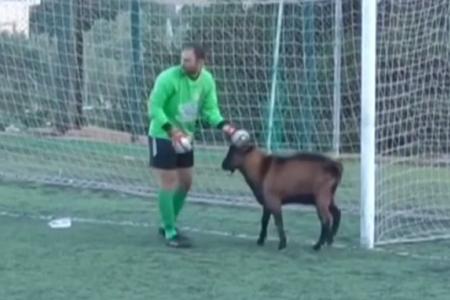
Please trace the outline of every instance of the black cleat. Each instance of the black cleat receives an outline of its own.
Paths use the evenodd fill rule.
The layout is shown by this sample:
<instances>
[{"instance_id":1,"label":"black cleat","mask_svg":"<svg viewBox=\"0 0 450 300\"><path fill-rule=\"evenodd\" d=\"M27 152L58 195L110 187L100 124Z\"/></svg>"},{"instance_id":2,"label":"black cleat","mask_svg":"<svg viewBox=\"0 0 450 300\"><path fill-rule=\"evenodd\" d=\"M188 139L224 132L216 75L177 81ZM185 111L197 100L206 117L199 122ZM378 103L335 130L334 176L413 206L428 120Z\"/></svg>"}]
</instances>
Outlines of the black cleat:
<instances>
[{"instance_id":1,"label":"black cleat","mask_svg":"<svg viewBox=\"0 0 450 300\"><path fill-rule=\"evenodd\" d=\"M177 247L181 247L185 248L190 247L192 246L190 241L188 237L187 237L178 230L178 228L175 228L177 232L176 236L175 236L171 239L166 239L166 243L168 246ZM163 227L159 227L158 229L158 233L161 237L165 238L165 231Z\"/></svg>"},{"instance_id":2,"label":"black cleat","mask_svg":"<svg viewBox=\"0 0 450 300\"><path fill-rule=\"evenodd\" d=\"M166 239L166 245L170 247L179 248L189 248L191 247L191 243L190 242L186 237L182 237L178 234L173 237L169 239Z\"/></svg>"}]
</instances>

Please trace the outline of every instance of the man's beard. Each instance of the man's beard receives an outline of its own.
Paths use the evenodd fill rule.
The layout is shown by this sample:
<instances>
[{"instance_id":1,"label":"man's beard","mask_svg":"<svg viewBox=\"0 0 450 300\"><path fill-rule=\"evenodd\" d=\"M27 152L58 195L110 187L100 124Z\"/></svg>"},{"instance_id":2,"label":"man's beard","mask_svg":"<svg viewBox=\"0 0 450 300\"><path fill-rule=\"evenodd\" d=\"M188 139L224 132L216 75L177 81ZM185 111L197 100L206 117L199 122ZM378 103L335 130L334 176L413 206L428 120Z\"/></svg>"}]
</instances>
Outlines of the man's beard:
<instances>
[{"instance_id":1,"label":"man's beard","mask_svg":"<svg viewBox=\"0 0 450 300\"><path fill-rule=\"evenodd\" d=\"M190 77L194 78L198 77L199 73L200 73L198 69L191 69L193 70L187 69L183 67L184 70L186 74Z\"/></svg>"}]
</instances>

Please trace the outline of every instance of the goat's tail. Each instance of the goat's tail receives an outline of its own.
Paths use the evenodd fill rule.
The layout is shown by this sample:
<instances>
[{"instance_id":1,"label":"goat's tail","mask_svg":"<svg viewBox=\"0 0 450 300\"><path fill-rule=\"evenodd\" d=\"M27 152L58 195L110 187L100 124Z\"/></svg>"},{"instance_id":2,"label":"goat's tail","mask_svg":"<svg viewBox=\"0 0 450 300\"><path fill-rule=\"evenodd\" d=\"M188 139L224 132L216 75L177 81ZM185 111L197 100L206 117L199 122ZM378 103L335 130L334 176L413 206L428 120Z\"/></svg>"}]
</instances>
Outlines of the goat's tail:
<instances>
[{"instance_id":1,"label":"goat's tail","mask_svg":"<svg viewBox=\"0 0 450 300\"><path fill-rule=\"evenodd\" d=\"M332 187L332 193L334 194L336 190L338 185L339 185L342 178L343 173L344 169L343 165L341 161L333 160L325 167L326 171L330 173L335 178L335 182Z\"/></svg>"},{"instance_id":2,"label":"goat's tail","mask_svg":"<svg viewBox=\"0 0 450 300\"><path fill-rule=\"evenodd\" d=\"M343 166L342 162L336 160L332 160L334 161L331 161L326 165L325 170L331 174L337 179L339 180L342 178L343 170L344 169Z\"/></svg>"}]
</instances>

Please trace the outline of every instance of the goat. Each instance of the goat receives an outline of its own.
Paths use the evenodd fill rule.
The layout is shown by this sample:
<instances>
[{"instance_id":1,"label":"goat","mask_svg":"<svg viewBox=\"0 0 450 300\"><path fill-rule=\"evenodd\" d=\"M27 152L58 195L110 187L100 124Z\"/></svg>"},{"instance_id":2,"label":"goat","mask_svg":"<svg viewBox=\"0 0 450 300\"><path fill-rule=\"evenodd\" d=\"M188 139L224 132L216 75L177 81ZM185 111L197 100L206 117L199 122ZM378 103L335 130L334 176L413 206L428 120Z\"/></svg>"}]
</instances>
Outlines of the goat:
<instances>
[{"instance_id":1,"label":"goat","mask_svg":"<svg viewBox=\"0 0 450 300\"><path fill-rule=\"evenodd\" d=\"M239 147L231 144L222 163L222 169L233 173L236 169L240 171L257 200L262 205L263 209L261 220L261 227L257 244L263 246L267 236L267 228L271 215L273 215L279 238L278 250L284 249L287 244L283 223L282 210L282 205L291 204L315 205L321 224L321 231L318 241L313 245L313 249L318 251L326 241L330 246L338 230L341 218L341 212L335 203L334 198L336 190L341 180L343 172L343 167L342 163L320 154L308 153L298 153L290 156L268 155L253 145L248 144Z\"/></svg>"}]
</instances>

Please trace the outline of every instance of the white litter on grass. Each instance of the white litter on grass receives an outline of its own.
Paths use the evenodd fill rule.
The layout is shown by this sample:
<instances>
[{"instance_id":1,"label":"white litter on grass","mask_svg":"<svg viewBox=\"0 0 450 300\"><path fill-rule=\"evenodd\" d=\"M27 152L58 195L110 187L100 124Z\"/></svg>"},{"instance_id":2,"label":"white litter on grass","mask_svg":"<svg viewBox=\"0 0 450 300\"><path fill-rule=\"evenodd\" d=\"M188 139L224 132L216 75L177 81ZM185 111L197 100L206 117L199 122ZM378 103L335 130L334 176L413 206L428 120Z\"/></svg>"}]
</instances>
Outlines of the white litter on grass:
<instances>
[{"instance_id":1,"label":"white litter on grass","mask_svg":"<svg viewBox=\"0 0 450 300\"><path fill-rule=\"evenodd\" d=\"M48 223L49 226L54 229L61 229L70 228L72 224L72 222L71 218L59 218L61 219L56 219L52 220L49 222Z\"/></svg>"},{"instance_id":2,"label":"white litter on grass","mask_svg":"<svg viewBox=\"0 0 450 300\"><path fill-rule=\"evenodd\" d=\"M123 158L124 160L131 161L135 161L136 159L136 158L132 156L124 155Z\"/></svg>"}]
</instances>

